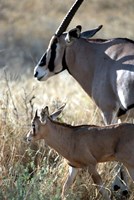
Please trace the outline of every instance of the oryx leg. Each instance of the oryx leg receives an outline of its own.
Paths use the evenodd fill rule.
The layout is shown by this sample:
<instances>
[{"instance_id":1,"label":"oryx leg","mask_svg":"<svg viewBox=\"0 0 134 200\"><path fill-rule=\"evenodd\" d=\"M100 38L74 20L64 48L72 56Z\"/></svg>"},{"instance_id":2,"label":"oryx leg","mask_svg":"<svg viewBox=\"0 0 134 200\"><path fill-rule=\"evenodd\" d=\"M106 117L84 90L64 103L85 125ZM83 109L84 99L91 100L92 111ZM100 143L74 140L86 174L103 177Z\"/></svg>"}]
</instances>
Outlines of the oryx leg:
<instances>
[{"instance_id":1,"label":"oryx leg","mask_svg":"<svg viewBox=\"0 0 134 200\"><path fill-rule=\"evenodd\" d=\"M107 190L104 188L102 180L99 174L96 169L96 166L90 165L88 168L89 173L90 173L93 180L99 192L103 197L105 200L110 200L110 198Z\"/></svg>"},{"instance_id":2,"label":"oryx leg","mask_svg":"<svg viewBox=\"0 0 134 200\"><path fill-rule=\"evenodd\" d=\"M105 125L109 125L112 124L117 123L118 119L117 120L116 112L108 112L110 111L101 113L102 116L104 121Z\"/></svg>"},{"instance_id":3,"label":"oryx leg","mask_svg":"<svg viewBox=\"0 0 134 200\"><path fill-rule=\"evenodd\" d=\"M65 194L69 188L73 183L78 172L78 168L76 168L69 166L69 171L68 176L63 186L62 193L62 199L66 198L65 197Z\"/></svg>"},{"instance_id":4,"label":"oryx leg","mask_svg":"<svg viewBox=\"0 0 134 200\"><path fill-rule=\"evenodd\" d=\"M115 191L116 193L116 195L122 197L127 197L129 194L128 187L127 182L128 184L128 177L126 169L123 165L117 164L116 171L117 172L116 176L112 185L112 190L115 195Z\"/></svg>"}]
</instances>

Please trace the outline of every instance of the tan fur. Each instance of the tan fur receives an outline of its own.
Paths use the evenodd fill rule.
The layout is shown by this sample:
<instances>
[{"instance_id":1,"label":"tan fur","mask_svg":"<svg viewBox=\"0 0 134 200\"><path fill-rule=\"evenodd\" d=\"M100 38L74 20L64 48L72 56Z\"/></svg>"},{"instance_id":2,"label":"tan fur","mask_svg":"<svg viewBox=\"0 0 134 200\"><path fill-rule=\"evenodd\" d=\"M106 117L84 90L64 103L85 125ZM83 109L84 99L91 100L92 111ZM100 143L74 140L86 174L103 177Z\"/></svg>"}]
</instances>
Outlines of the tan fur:
<instances>
[{"instance_id":1,"label":"tan fur","mask_svg":"<svg viewBox=\"0 0 134 200\"><path fill-rule=\"evenodd\" d=\"M126 166L128 170L130 175L134 182L134 155L133 151L134 147L134 124L130 124L126 123L116 124L102 127L98 126L87 125L73 126L62 123L57 122L52 120L49 116L48 112L47 107L42 110L41 116L45 120L41 122L40 117L36 115L33 120L33 124L35 125L35 134L33 134L32 128L27 135L27 140L30 141L35 140L44 139L47 144L54 149L67 160L70 166L70 171L67 179L63 187L62 198L64 198L65 192L70 186L73 182L76 176L77 172L77 168L82 168L87 167L89 172L91 175L95 184L98 186L99 192L103 195L103 199L110 200L110 198L106 190L102 187L103 185L101 178L96 169L96 165L101 162L114 161L118 161L122 163Z\"/></svg>"}]
</instances>

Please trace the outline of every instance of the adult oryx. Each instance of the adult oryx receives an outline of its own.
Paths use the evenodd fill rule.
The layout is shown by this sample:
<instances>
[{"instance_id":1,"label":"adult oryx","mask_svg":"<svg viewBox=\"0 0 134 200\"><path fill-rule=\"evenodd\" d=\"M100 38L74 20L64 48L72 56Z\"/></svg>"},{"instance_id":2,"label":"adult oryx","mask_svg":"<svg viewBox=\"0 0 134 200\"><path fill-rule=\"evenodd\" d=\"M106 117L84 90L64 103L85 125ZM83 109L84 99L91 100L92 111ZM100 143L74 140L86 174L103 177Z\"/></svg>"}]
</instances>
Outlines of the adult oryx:
<instances>
[{"instance_id":1,"label":"adult oryx","mask_svg":"<svg viewBox=\"0 0 134 200\"><path fill-rule=\"evenodd\" d=\"M81 33L81 26L77 26L77 27L67 32L64 32L68 26L76 11L83 1L84 0L77 0L69 11L54 35L51 39L47 49L45 53L41 58L34 70L34 75L39 81L43 81L54 75L59 73L66 69L78 82L86 92L94 101L101 111L105 124L109 124L115 122L118 118L124 114L129 110L134 107L134 41L130 40L126 38L118 38L105 40L101 39L89 39L98 31L103 27L101 25L97 28L87 31Z\"/></svg>"},{"instance_id":2,"label":"adult oryx","mask_svg":"<svg viewBox=\"0 0 134 200\"><path fill-rule=\"evenodd\" d=\"M87 93L95 102L102 112L103 117L106 124L112 123L115 118L120 116L126 113L129 109L134 107L134 45L134 41L125 38L118 38L106 40L95 39L89 39L89 37L93 36L102 26L92 30L81 33L81 26L77 26L77 27L65 33L63 33L66 29L71 19L69 14L68 18L66 17L62 24L58 29L50 41L48 48L45 54L44 54L35 68L34 75L38 80L43 81L49 77L59 73L66 69L67 69L72 76L76 79Z\"/></svg>"}]
</instances>

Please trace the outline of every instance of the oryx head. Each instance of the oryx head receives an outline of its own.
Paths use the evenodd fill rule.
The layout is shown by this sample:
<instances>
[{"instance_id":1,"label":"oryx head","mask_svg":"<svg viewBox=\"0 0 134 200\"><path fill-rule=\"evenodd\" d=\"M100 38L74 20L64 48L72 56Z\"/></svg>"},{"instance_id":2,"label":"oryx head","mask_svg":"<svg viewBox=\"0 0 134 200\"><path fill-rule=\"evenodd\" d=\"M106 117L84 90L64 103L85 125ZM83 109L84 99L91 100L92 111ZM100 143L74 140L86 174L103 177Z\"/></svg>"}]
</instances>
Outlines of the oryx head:
<instances>
[{"instance_id":1,"label":"oryx head","mask_svg":"<svg viewBox=\"0 0 134 200\"><path fill-rule=\"evenodd\" d=\"M41 58L39 62L35 68L34 71L34 77L35 77L39 80L46 80L46 79L54 74L59 72L62 71L62 63L58 63L58 66L54 66L56 65L55 63L59 53L60 53L57 49L59 48L58 41L63 32L65 31L74 15L75 15L75 11L76 12L83 1L84 0L76 0L76 1L68 12L60 25L54 35L51 39L47 49L45 53ZM63 52L62 53L63 55Z\"/></svg>"},{"instance_id":2,"label":"oryx head","mask_svg":"<svg viewBox=\"0 0 134 200\"><path fill-rule=\"evenodd\" d=\"M34 70L34 77L38 79L36 80L43 81L49 78L49 77L59 73L68 68L66 67L65 54L65 50L67 45L71 45L75 38L86 37L90 37L94 35L97 31L101 29L102 26L100 26L95 29L81 33L81 26L78 26L75 28L66 33L64 32L67 28L69 24L79 7L83 1L84 0L76 0L76 1L68 12L50 41L47 49L43 56L41 58Z\"/></svg>"}]
</instances>

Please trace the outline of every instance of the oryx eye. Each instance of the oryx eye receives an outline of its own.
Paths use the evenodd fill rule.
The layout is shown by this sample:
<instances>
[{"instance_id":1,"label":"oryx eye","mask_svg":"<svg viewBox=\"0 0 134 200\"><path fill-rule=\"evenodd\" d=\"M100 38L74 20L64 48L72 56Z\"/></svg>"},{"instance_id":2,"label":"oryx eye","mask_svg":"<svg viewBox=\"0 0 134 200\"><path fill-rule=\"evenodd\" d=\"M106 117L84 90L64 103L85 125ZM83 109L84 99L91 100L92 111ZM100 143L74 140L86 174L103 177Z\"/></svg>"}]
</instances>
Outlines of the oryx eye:
<instances>
[{"instance_id":1,"label":"oryx eye","mask_svg":"<svg viewBox=\"0 0 134 200\"><path fill-rule=\"evenodd\" d=\"M40 67L42 67L46 65L46 52L41 59L41 60L39 64Z\"/></svg>"}]
</instances>

